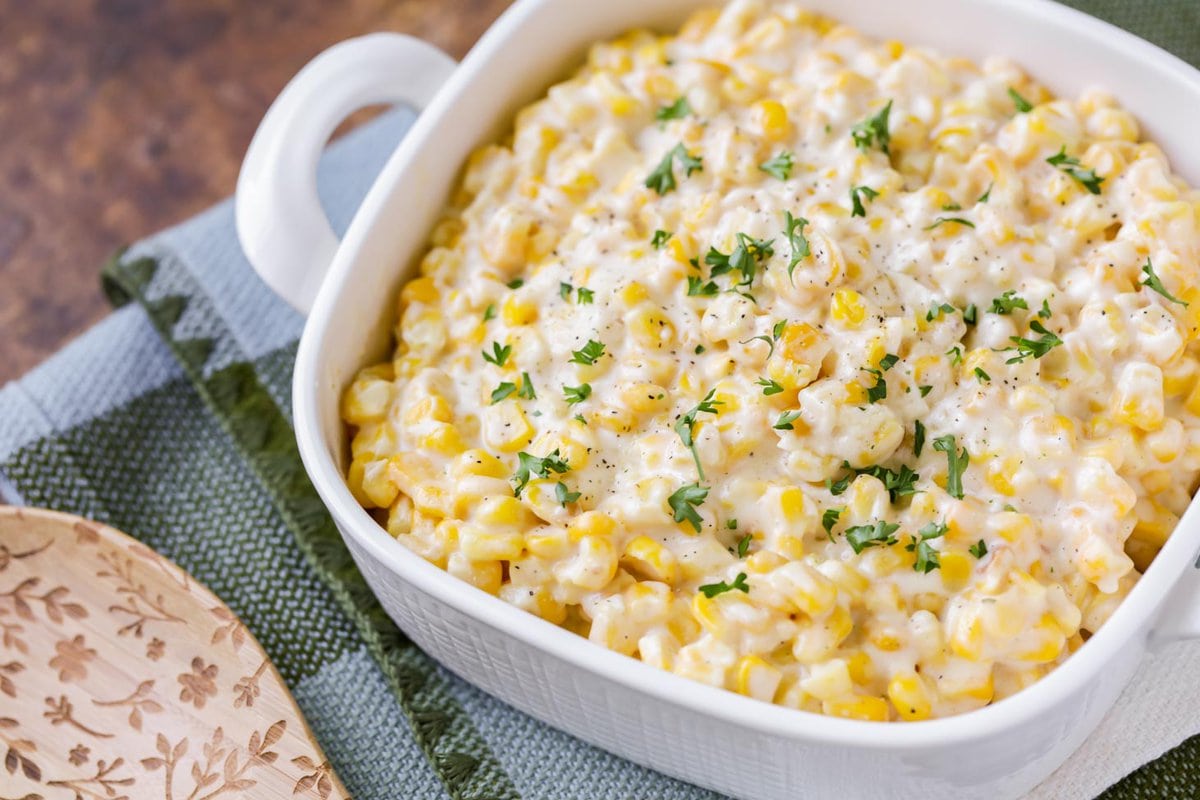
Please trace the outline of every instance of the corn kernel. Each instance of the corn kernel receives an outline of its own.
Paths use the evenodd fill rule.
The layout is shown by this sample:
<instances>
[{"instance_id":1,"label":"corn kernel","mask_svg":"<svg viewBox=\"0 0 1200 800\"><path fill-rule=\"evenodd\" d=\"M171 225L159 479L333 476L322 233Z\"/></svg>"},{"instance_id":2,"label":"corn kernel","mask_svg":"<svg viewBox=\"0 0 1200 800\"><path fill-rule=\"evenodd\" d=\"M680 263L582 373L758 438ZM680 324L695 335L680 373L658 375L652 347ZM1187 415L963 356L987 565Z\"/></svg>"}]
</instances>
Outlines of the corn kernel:
<instances>
[{"instance_id":1,"label":"corn kernel","mask_svg":"<svg viewBox=\"0 0 1200 800\"><path fill-rule=\"evenodd\" d=\"M927 719L932 715L932 703L930 697L930 691L920 676L914 673L895 675L888 684L888 697L898 714L904 719L911 721Z\"/></svg>"}]
</instances>

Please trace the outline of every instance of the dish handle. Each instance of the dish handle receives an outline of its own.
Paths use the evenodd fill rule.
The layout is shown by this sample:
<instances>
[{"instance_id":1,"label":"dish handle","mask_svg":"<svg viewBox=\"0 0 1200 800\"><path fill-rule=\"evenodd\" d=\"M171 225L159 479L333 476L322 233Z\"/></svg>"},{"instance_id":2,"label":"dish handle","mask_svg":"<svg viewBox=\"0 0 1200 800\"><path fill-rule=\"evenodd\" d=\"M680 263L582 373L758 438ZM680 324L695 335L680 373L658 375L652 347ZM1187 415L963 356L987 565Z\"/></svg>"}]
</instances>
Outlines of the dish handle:
<instances>
[{"instance_id":1,"label":"dish handle","mask_svg":"<svg viewBox=\"0 0 1200 800\"><path fill-rule=\"evenodd\" d=\"M424 41L396 33L376 33L341 42L318 55L293 78L270 107L253 138L239 174L235 202L236 229L245 254L260 277L276 293L302 313L308 312L339 243L318 198L316 177L317 165L323 148L337 126L353 112L368 105L402 103L419 110L427 105L458 64L451 57Z\"/></svg>"},{"instance_id":2,"label":"dish handle","mask_svg":"<svg viewBox=\"0 0 1200 800\"><path fill-rule=\"evenodd\" d=\"M1157 622L1151 632L1149 643L1152 648L1157 649L1174 642L1189 640L1200 639L1200 563L1194 563L1178 581L1164 603L1159 615Z\"/></svg>"}]
</instances>

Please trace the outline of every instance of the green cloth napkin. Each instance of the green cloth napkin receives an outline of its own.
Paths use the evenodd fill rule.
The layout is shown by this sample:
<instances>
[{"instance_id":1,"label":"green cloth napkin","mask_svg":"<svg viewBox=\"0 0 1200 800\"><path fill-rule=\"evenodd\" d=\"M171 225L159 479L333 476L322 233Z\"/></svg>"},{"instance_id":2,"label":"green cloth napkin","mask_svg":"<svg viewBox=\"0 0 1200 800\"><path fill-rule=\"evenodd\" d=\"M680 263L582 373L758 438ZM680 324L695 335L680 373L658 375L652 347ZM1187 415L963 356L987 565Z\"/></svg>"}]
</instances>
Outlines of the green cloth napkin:
<instances>
[{"instance_id":1,"label":"green cloth napkin","mask_svg":"<svg viewBox=\"0 0 1200 800\"><path fill-rule=\"evenodd\" d=\"M454 677L418 650L386 617L361 578L301 466L290 422L290 371L302 320L258 282L238 249L229 202L135 246L104 268L104 284L118 311L25 378L0 389L0 499L83 514L122 529L173 559L214 590L244 620L276 663L346 786L359 798L635 799L692 800L717 796L613 757L515 712ZM395 111L342 140L325 156L320 182L326 207L342 228L412 117ZM1127 3L1116 0L1074 0L1070 4L1108 18L1200 65L1200 2L1185 0ZM1133 772L1102 795L1107 800L1200 797L1200 736Z\"/></svg>"}]
</instances>

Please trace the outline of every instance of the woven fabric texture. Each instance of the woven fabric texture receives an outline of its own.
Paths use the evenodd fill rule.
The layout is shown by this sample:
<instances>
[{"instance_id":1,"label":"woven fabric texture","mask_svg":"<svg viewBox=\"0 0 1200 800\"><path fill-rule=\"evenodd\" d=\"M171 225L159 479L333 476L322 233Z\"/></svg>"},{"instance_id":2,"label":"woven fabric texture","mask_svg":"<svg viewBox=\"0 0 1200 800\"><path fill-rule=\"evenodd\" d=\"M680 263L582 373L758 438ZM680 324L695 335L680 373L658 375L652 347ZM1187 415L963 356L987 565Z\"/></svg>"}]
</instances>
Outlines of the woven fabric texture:
<instances>
[{"instance_id":1,"label":"woven fabric texture","mask_svg":"<svg viewBox=\"0 0 1200 800\"><path fill-rule=\"evenodd\" d=\"M335 767L356 798L630 799L696 800L717 796L618 759L511 710L453 676L414 647L382 612L357 571L300 465L290 424L290 369L303 321L254 277L237 244L230 202L131 248L104 269L105 286L118 311L25 378L0 389L0 500L76 512L117 526L173 559L220 595L254 632L281 671ZM1032 797L1125 800L1200 796L1200 736L1200 697L1179 699L1180 676L1200 672L1200 646L1179 645L1151 659L1096 735ZM344 228L374 175L412 120L403 110L386 115L332 147L318 177L324 203L338 228ZM1099 14L1200 65L1200 2L1185 0L1126 3L1119 0L1073 0L1068 4Z\"/></svg>"}]
</instances>

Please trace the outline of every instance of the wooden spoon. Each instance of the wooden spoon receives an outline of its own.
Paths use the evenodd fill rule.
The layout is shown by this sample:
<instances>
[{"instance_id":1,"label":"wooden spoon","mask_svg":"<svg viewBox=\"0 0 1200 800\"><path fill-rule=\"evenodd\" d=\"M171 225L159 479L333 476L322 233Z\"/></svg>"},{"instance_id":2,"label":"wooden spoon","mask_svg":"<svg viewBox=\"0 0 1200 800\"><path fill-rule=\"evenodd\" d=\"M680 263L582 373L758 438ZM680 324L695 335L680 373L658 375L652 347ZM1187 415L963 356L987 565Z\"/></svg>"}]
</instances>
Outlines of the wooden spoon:
<instances>
[{"instance_id":1,"label":"wooden spoon","mask_svg":"<svg viewBox=\"0 0 1200 800\"><path fill-rule=\"evenodd\" d=\"M0 783L0 800L126 800L130 797L175 800L311 797L329 800L348 797L269 658L235 615L213 594L173 563L115 529L61 513L0 506Z\"/></svg>"}]
</instances>

